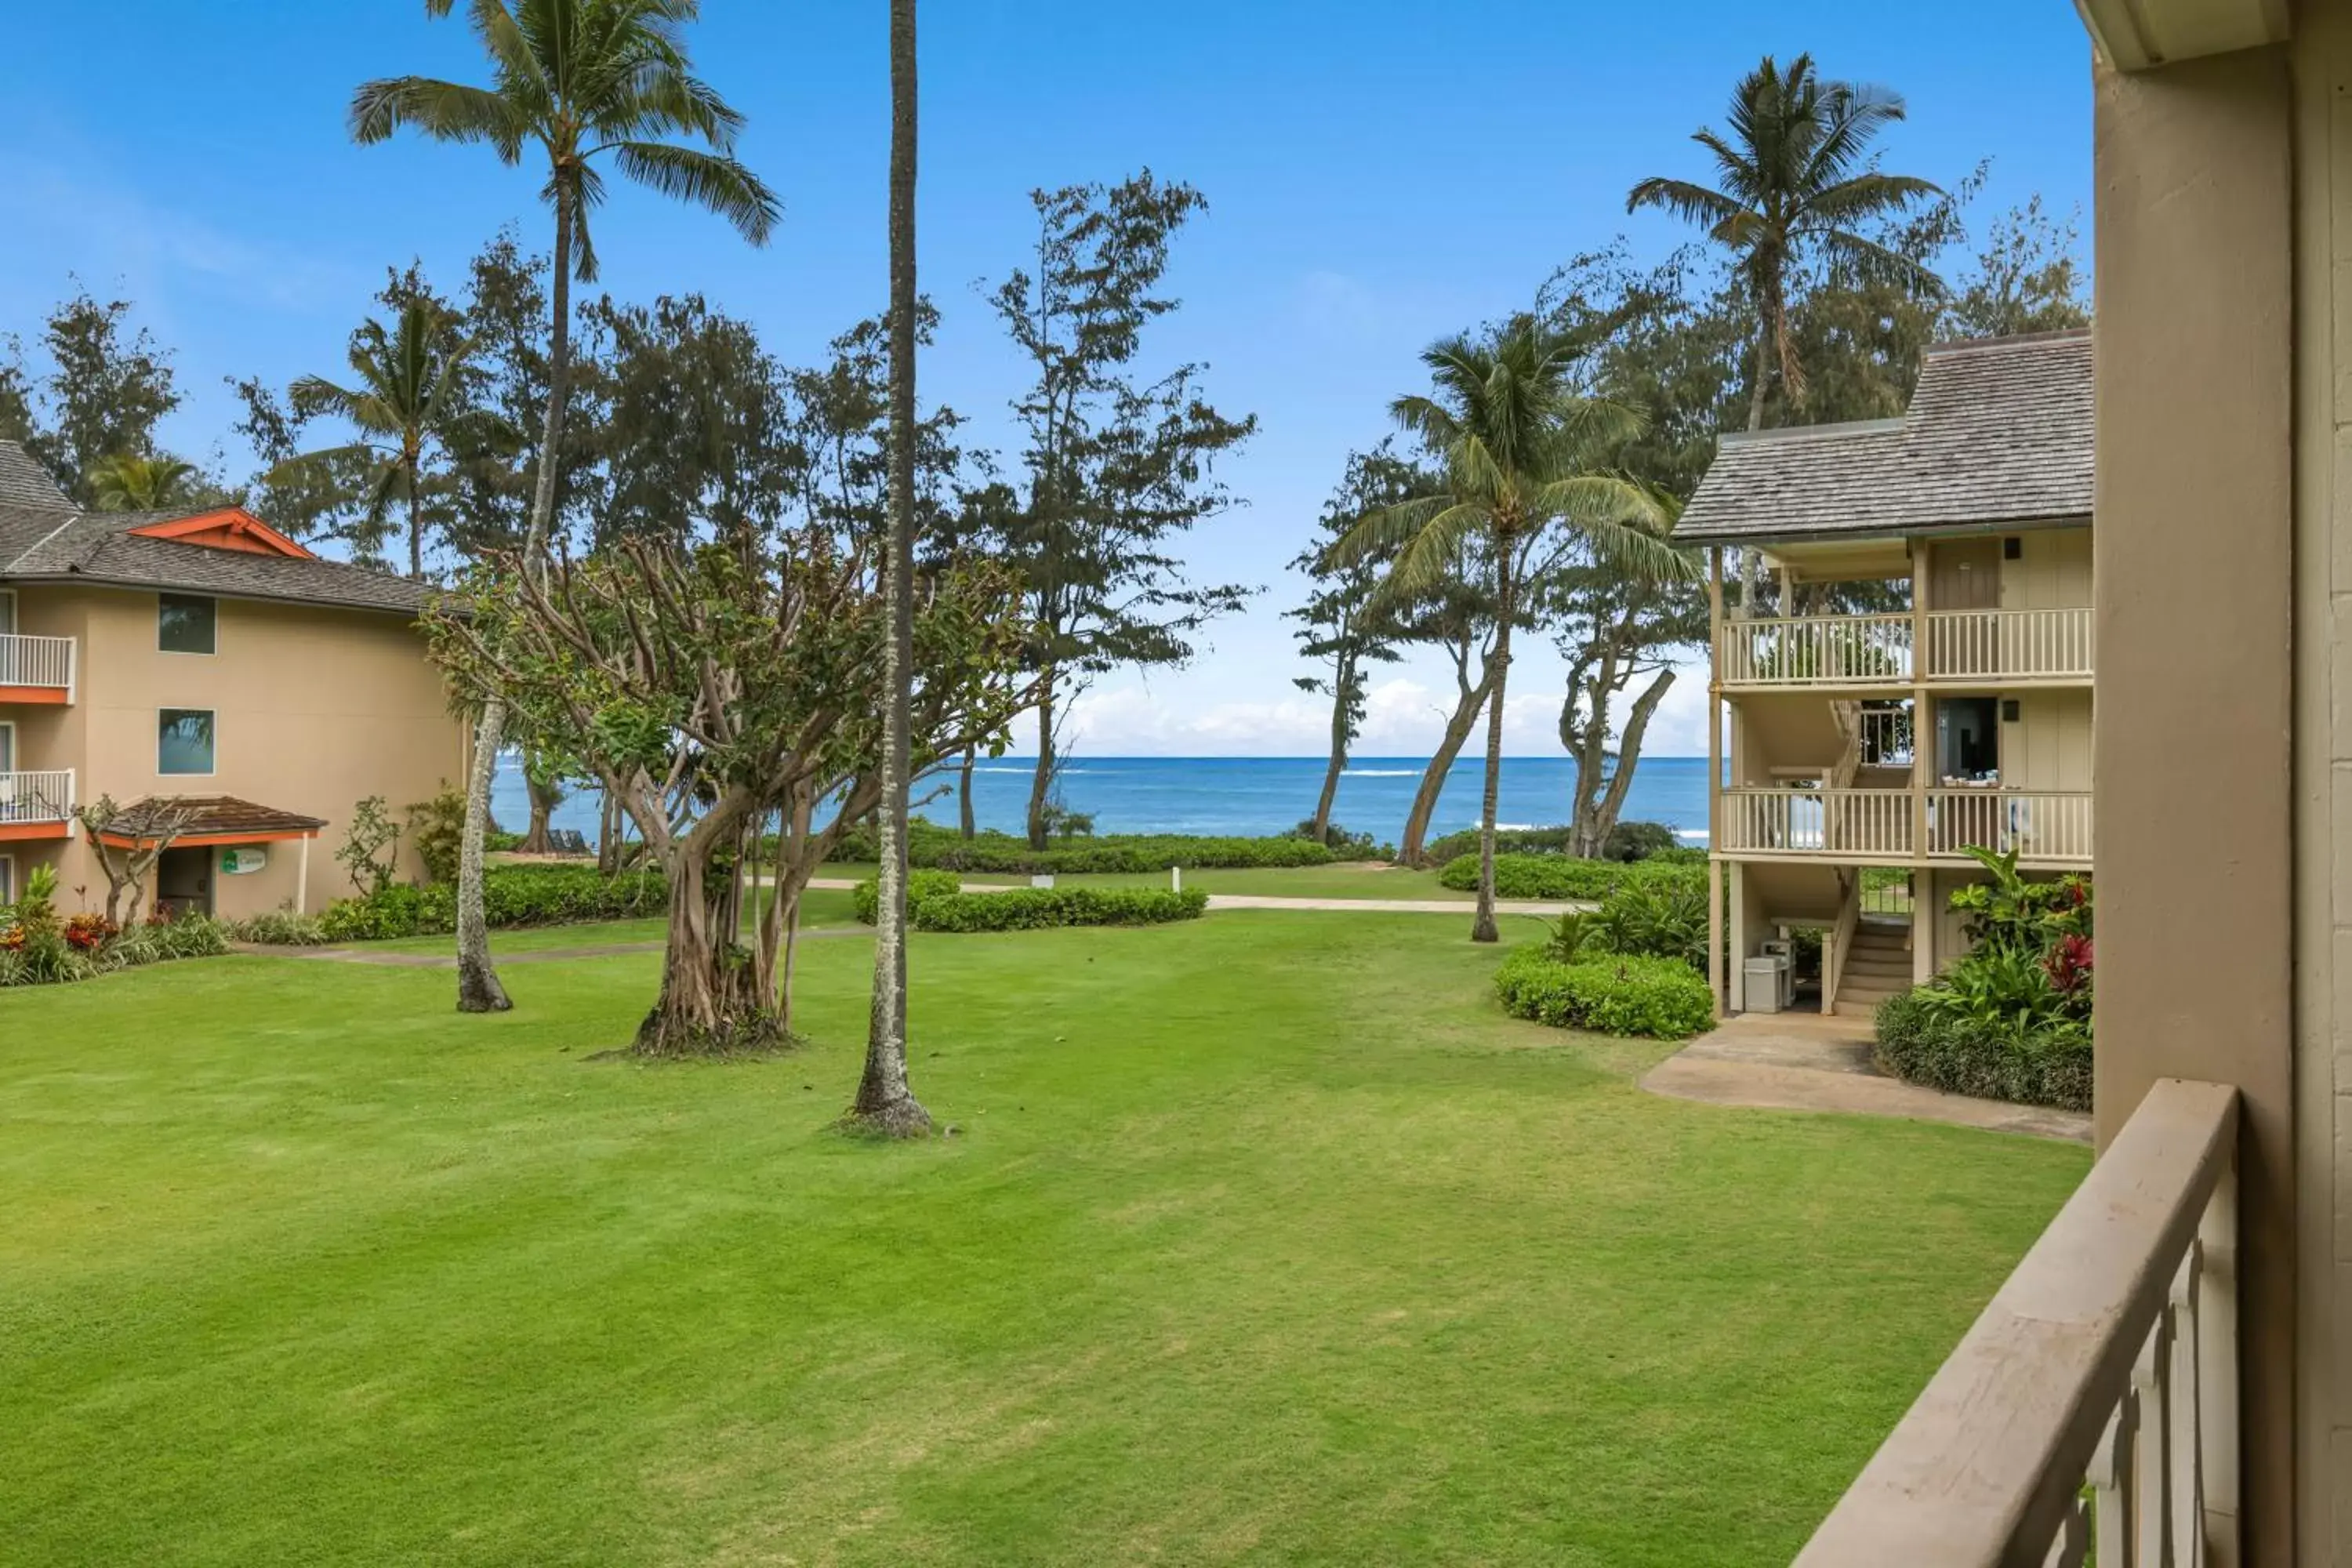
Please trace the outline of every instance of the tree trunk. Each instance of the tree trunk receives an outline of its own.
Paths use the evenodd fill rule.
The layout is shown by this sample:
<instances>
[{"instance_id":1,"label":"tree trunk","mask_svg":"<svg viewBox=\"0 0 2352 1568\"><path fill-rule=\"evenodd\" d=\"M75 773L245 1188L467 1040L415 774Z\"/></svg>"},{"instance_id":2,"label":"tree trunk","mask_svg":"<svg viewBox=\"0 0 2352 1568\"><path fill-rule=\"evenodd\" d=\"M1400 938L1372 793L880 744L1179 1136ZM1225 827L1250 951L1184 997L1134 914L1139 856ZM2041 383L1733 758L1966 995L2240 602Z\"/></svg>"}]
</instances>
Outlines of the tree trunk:
<instances>
[{"instance_id":1,"label":"tree trunk","mask_svg":"<svg viewBox=\"0 0 2352 1568\"><path fill-rule=\"evenodd\" d=\"M503 734L504 705L494 699L485 704L477 729L462 839L457 906L457 936L459 1011L467 1013L503 1012L512 1006L490 961L484 896L485 848L490 786Z\"/></svg>"},{"instance_id":2,"label":"tree trunk","mask_svg":"<svg viewBox=\"0 0 2352 1568\"><path fill-rule=\"evenodd\" d=\"M560 789L544 783L526 752L524 776L529 806L529 820L526 833L520 847L522 852L543 855L553 852L551 834L551 814L563 798Z\"/></svg>"},{"instance_id":3,"label":"tree trunk","mask_svg":"<svg viewBox=\"0 0 2352 1568\"><path fill-rule=\"evenodd\" d=\"M1333 687L1333 705L1329 735L1329 750L1326 773L1311 823L1311 838L1319 844L1327 841L1339 781L1344 771L1350 740L1349 718L1352 673L1344 657L1335 667Z\"/></svg>"},{"instance_id":4,"label":"tree trunk","mask_svg":"<svg viewBox=\"0 0 2352 1568\"><path fill-rule=\"evenodd\" d=\"M972 795L972 789L975 763L975 750L968 747L963 753L960 769L959 792L960 837L968 841L976 837L976 823Z\"/></svg>"},{"instance_id":5,"label":"tree trunk","mask_svg":"<svg viewBox=\"0 0 2352 1568\"><path fill-rule=\"evenodd\" d=\"M1500 941L1496 914L1495 865L1496 825L1512 621L1515 612L1508 540L1497 560L1496 627L1495 647L1488 660L1490 694L1487 709L1488 723L1480 834L1480 867L1476 908L1471 939L1474 942L1491 943Z\"/></svg>"},{"instance_id":6,"label":"tree trunk","mask_svg":"<svg viewBox=\"0 0 2352 1568\"><path fill-rule=\"evenodd\" d=\"M878 911L867 1052L852 1116L859 1125L895 1137L919 1136L930 1131L931 1118L910 1091L907 1062L908 985L907 943L912 648L917 275L915 244L917 151L916 0L890 0L890 42L893 114L889 167L890 337L887 557L884 574L891 618L885 664L882 829L878 874Z\"/></svg>"},{"instance_id":7,"label":"tree trunk","mask_svg":"<svg viewBox=\"0 0 2352 1568\"><path fill-rule=\"evenodd\" d=\"M409 458L408 494L410 578L421 581L424 575L422 564L422 525L416 459L413 454Z\"/></svg>"},{"instance_id":8,"label":"tree trunk","mask_svg":"<svg viewBox=\"0 0 2352 1568\"><path fill-rule=\"evenodd\" d=\"M1399 859L1405 866L1418 866L1423 862L1428 829L1450 772L1468 737L1490 689L1485 677L1476 687L1463 686L1458 691L1456 705L1446 722L1440 743L1423 774L1401 839Z\"/></svg>"},{"instance_id":9,"label":"tree trunk","mask_svg":"<svg viewBox=\"0 0 2352 1568\"><path fill-rule=\"evenodd\" d=\"M1034 851L1047 848L1046 810L1055 762L1054 729L1055 672L1049 665L1042 673L1038 706L1038 753L1027 811L1026 828L1029 846Z\"/></svg>"},{"instance_id":10,"label":"tree trunk","mask_svg":"<svg viewBox=\"0 0 2352 1568\"><path fill-rule=\"evenodd\" d=\"M621 865L621 850L619 828L620 809L613 792L608 788L600 792L600 808L598 847L598 867L600 874L609 877L617 873Z\"/></svg>"}]
</instances>

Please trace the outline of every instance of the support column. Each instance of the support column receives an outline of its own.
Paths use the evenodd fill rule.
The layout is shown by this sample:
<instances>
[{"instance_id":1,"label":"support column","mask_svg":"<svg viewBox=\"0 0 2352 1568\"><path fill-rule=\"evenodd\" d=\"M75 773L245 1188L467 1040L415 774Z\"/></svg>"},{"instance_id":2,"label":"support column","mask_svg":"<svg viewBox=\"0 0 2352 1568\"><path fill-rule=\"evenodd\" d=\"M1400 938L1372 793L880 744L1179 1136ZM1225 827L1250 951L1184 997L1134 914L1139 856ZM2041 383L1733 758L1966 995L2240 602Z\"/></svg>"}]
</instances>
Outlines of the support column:
<instances>
[{"instance_id":1,"label":"support column","mask_svg":"<svg viewBox=\"0 0 2352 1568\"><path fill-rule=\"evenodd\" d=\"M1727 1010L1724 951L1724 886L1722 853L1724 806L1722 796L1721 694L1723 610L1723 550L1718 546L1709 549L1708 600L1710 663L1706 703L1707 755L1708 907L1708 945L1707 981L1718 1017Z\"/></svg>"},{"instance_id":2,"label":"support column","mask_svg":"<svg viewBox=\"0 0 2352 1568\"><path fill-rule=\"evenodd\" d=\"M2244 1096L2240 1150L2245 1563L2293 1563L2296 1376L2293 1051L2292 653L2294 380L2293 99L2286 50L2271 47L2179 63L2129 77L2095 66L2096 460L2094 592L2098 670L2095 726L2099 990L2095 1117L2099 1145L2109 1143L2158 1077L2232 1083Z\"/></svg>"},{"instance_id":3,"label":"support column","mask_svg":"<svg viewBox=\"0 0 2352 1568\"><path fill-rule=\"evenodd\" d=\"M1745 871L1743 863L1732 860L1729 864L1728 892L1730 917L1730 940L1727 956L1729 1010L1735 1013L1745 1011L1745 960L1749 940L1747 925Z\"/></svg>"},{"instance_id":4,"label":"support column","mask_svg":"<svg viewBox=\"0 0 2352 1568\"><path fill-rule=\"evenodd\" d=\"M298 863L298 882L295 898L295 912L299 915L307 914L307 892L311 836L306 834L299 840Z\"/></svg>"}]
</instances>

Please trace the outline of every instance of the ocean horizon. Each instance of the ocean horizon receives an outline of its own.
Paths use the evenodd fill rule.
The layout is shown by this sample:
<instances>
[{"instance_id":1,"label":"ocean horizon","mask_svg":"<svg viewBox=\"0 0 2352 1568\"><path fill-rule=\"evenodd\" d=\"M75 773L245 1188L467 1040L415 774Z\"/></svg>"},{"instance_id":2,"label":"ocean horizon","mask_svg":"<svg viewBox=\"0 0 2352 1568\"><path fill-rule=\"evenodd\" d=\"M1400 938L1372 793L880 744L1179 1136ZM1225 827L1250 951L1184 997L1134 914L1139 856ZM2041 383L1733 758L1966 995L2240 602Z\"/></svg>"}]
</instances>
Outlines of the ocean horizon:
<instances>
[{"instance_id":1,"label":"ocean horizon","mask_svg":"<svg viewBox=\"0 0 2352 1568\"><path fill-rule=\"evenodd\" d=\"M1286 832L1312 815L1328 762L1326 757L1074 757L1060 772L1063 805L1093 816L1097 833L1178 833L1257 836ZM1428 759L1411 757L1351 758L1339 782L1332 819L1348 829L1392 844L1400 836ZM1706 843L1706 758L1658 755L1640 760L1622 817L1664 823L1688 843ZM1565 755L1505 757L1501 771L1497 823L1503 828L1523 828L1565 822L1575 768ZM1033 766L1027 758L981 759L973 781L974 815L979 827L1018 833L1024 828ZM1483 786L1483 759L1465 754L1451 769L1432 824L1432 837L1477 826ZM528 801L516 758L502 757L493 788L493 814L501 826L519 831L528 820ZM928 774L914 787L916 815L950 826L958 821L955 773ZM599 816L594 792L585 791L559 806L553 821L594 841Z\"/></svg>"}]
</instances>

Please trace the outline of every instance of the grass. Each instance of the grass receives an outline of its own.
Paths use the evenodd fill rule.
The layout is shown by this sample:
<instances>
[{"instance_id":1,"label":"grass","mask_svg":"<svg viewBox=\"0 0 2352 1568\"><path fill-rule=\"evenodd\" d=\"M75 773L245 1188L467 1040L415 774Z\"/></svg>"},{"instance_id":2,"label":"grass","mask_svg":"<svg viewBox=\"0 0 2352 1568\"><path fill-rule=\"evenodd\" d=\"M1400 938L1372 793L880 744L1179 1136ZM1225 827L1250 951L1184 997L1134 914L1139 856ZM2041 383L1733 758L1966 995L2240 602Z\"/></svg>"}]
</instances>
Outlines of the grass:
<instances>
[{"instance_id":1,"label":"grass","mask_svg":"<svg viewBox=\"0 0 2352 1568\"><path fill-rule=\"evenodd\" d=\"M1435 870L1418 870L1364 862L1340 862L1318 866L1285 868L1191 868L1182 873L1183 886L1213 893L1310 898L1382 900L1443 900L1462 902L1467 909L1475 894L1440 887ZM1055 879L1058 886L1165 888L1171 884L1168 871L1145 873L1059 873ZM962 874L968 886L1025 885L1029 879L1019 875L974 871ZM875 874L871 863L839 863L824 868L825 877L861 879Z\"/></svg>"},{"instance_id":2,"label":"grass","mask_svg":"<svg viewBox=\"0 0 2352 1568\"><path fill-rule=\"evenodd\" d=\"M648 1068L583 1059L625 1040L650 997L652 954L515 966L512 1015L457 1018L446 973L238 955L0 998L0 1506L10 1563L864 1564L1749 1564L1790 1556L2086 1167L2082 1149L1937 1126L1723 1109L1643 1096L1631 1080L1664 1047L1580 1037L1504 1018L1487 988L1496 957L1426 916L1234 912L1177 927L915 938L916 1087L956 1136L908 1146L865 1145L829 1130L856 1076L871 947L853 937L803 950L803 1052L765 1064Z\"/></svg>"}]
</instances>

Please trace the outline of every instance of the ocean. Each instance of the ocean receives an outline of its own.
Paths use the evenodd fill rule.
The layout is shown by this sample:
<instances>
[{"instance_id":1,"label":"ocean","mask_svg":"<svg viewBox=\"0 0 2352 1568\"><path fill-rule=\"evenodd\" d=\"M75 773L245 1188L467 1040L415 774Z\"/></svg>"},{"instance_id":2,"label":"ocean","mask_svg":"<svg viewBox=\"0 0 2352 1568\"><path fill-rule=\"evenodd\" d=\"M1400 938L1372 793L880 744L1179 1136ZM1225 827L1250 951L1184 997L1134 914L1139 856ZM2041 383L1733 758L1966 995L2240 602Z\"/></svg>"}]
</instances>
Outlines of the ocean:
<instances>
[{"instance_id":1,"label":"ocean","mask_svg":"<svg viewBox=\"0 0 2352 1568\"><path fill-rule=\"evenodd\" d=\"M1324 758L1079 757L1071 759L1061 773L1064 801L1073 810L1093 814L1097 833L1160 832L1256 836L1287 831L1312 814L1327 762ZM1392 842L1400 834L1425 765L1425 758L1352 758L1339 784L1333 819L1349 829ZM1704 843L1706 816L1704 757L1652 757L1639 763L1622 816L1666 823L1691 843ZM1506 757L1502 768L1497 821L1507 828L1564 822L1574 773L1569 758ZM974 812L980 827L1022 832L1033 767L1020 757L980 762L974 777ZM1433 822L1433 837L1477 826L1484 762L1465 754L1451 771ZM493 792L494 815L502 826L519 830L528 820L527 799L516 761L502 760ZM916 787L917 814L949 826L957 821L954 773L929 777ZM557 826L577 828L593 843L599 817L593 793L568 800L554 816Z\"/></svg>"}]
</instances>

